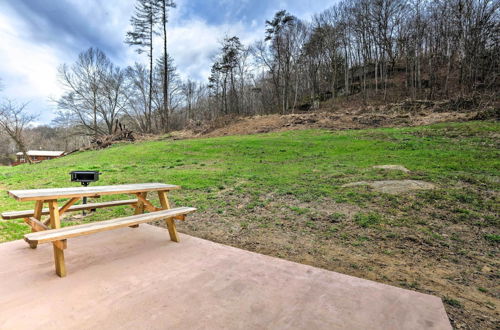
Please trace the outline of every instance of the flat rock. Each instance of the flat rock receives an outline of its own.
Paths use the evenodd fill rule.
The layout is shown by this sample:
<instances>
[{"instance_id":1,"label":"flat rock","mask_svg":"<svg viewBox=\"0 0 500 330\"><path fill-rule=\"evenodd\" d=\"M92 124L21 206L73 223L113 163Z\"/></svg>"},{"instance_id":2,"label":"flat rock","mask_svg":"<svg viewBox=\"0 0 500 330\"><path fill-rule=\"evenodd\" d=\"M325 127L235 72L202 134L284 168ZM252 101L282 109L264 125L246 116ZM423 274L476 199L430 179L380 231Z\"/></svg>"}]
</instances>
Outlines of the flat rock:
<instances>
[{"instance_id":1,"label":"flat rock","mask_svg":"<svg viewBox=\"0 0 500 330\"><path fill-rule=\"evenodd\" d=\"M341 187L349 187L366 185L371 187L376 191L384 193L392 194L396 194L418 190L427 190L434 189L436 186L433 184L428 182L416 180L384 180L382 181L362 181L351 183L345 184Z\"/></svg>"},{"instance_id":2,"label":"flat rock","mask_svg":"<svg viewBox=\"0 0 500 330\"><path fill-rule=\"evenodd\" d=\"M375 165L377 166L373 166L373 168L378 169L394 170L398 170L407 173L411 171L405 167L401 165Z\"/></svg>"}]
</instances>

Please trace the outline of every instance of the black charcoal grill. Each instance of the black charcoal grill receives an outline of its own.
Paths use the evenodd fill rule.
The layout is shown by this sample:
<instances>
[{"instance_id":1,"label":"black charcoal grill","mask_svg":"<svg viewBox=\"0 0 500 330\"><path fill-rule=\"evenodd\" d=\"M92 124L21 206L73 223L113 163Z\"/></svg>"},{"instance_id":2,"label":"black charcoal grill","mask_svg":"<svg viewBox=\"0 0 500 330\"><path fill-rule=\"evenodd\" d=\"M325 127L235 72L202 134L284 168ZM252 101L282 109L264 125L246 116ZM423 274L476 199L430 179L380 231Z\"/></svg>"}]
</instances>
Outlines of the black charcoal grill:
<instances>
[{"instance_id":1,"label":"black charcoal grill","mask_svg":"<svg viewBox=\"0 0 500 330\"><path fill-rule=\"evenodd\" d=\"M70 172L72 182L80 182L83 186L87 186L92 182L98 181L100 173L97 171L74 171Z\"/></svg>"},{"instance_id":2,"label":"black charcoal grill","mask_svg":"<svg viewBox=\"0 0 500 330\"><path fill-rule=\"evenodd\" d=\"M99 176L101 173L97 171L72 171L71 173L70 171L71 178L71 182L79 182L84 186L88 186L91 182L95 182L99 180ZM87 203L87 197L83 197L82 203L85 204ZM85 215L85 211L82 211L83 215ZM95 211L95 209L91 209L91 211Z\"/></svg>"}]
</instances>

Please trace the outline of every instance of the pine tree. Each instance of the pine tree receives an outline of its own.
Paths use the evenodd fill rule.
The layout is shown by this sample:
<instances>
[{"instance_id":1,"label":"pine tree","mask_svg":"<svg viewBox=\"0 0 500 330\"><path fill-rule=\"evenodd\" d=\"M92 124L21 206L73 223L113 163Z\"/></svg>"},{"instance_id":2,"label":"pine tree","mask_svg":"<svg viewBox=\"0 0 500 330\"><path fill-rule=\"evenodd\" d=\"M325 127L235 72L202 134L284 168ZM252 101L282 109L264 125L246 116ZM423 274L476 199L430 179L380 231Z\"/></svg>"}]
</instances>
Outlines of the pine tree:
<instances>
[{"instance_id":1,"label":"pine tree","mask_svg":"<svg viewBox=\"0 0 500 330\"><path fill-rule=\"evenodd\" d=\"M157 8L157 0L137 0L137 3L135 7L135 12L130 21L133 30L128 32L127 33L125 42L131 46L137 46L137 53L147 52L149 59L149 87L148 114L152 113L153 78L153 36L155 33L154 27L159 20ZM151 123L149 123L147 129L151 131Z\"/></svg>"},{"instance_id":2,"label":"pine tree","mask_svg":"<svg viewBox=\"0 0 500 330\"><path fill-rule=\"evenodd\" d=\"M167 32L168 14L170 8L175 8L176 6L175 2L171 0L156 0L156 6L163 37L163 63L167 63L163 67L163 109L161 117L163 129L167 131L170 129L170 123L169 119L170 115L169 110L169 102L168 98L169 90L169 60L166 60L169 58L167 48Z\"/></svg>"}]
</instances>

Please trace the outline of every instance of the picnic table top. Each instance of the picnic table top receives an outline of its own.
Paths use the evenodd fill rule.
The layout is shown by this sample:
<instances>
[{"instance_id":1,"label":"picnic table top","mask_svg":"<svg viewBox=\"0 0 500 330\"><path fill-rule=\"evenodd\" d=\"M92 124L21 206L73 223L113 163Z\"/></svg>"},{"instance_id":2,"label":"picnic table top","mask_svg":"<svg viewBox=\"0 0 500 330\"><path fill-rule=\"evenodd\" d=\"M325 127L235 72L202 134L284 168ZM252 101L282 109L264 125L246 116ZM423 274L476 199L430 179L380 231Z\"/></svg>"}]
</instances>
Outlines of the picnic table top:
<instances>
[{"instance_id":1,"label":"picnic table top","mask_svg":"<svg viewBox=\"0 0 500 330\"><path fill-rule=\"evenodd\" d=\"M166 191L180 189L180 186L161 183L142 183L140 184L128 184L118 185L96 186L61 188L35 189L23 190L14 190L8 191L8 194L19 201L48 200L52 200L61 198L84 197L89 197L103 195L108 195L126 193L130 193L156 191Z\"/></svg>"}]
</instances>

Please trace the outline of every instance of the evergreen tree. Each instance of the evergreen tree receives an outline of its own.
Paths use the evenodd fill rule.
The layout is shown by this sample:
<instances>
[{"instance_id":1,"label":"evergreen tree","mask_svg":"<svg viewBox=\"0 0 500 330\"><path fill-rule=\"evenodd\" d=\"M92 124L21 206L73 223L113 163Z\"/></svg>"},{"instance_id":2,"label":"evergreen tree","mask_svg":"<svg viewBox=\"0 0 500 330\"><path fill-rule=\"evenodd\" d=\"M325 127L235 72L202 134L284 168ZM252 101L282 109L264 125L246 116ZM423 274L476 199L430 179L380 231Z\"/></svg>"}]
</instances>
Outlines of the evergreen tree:
<instances>
[{"instance_id":1,"label":"evergreen tree","mask_svg":"<svg viewBox=\"0 0 500 330\"><path fill-rule=\"evenodd\" d=\"M155 24L159 22L157 0L137 0L137 3L135 7L135 12L130 21L132 26L132 31L127 32L125 42L130 45L138 47L136 51L140 54L144 52L147 52L149 59L149 88L148 111L150 113L152 112L153 80L153 36L155 33L154 28Z\"/></svg>"},{"instance_id":2,"label":"evergreen tree","mask_svg":"<svg viewBox=\"0 0 500 330\"><path fill-rule=\"evenodd\" d=\"M161 116L163 129L167 131L170 129L170 123L169 116L170 118L169 97L169 87L170 83L169 76L169 66L170 62L167 49L167 32L168 14L170 8L175 8L176 6L175 2L171 0L157 0L156 6L159 18L159 22L161 27L163 38L163 63L167 63L163 67L163 109Z\"/></svg>"}]
</instances>

